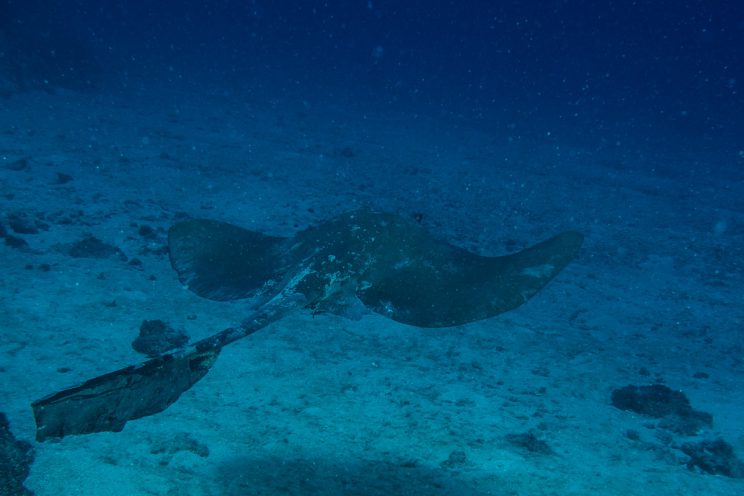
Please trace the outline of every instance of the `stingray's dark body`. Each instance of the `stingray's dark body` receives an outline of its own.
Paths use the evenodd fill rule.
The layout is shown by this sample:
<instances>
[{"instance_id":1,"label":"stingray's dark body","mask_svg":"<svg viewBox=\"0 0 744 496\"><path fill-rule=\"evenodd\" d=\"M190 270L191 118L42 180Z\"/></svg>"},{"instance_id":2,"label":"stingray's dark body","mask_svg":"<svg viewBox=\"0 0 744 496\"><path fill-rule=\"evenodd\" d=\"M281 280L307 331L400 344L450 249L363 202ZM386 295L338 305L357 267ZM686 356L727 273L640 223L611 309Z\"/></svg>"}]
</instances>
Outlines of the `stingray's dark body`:
<instances>
[{"instance_id":1,"label":"stingray's dark body","mask_svg":"<svg viewBox=\"0 0 744 496\"><path fill-rule=\"evenodd\" d=\"M573 259L584 238L577 232L567 231L519 253L500 257L483 257L435 239L416 220L391 214L360 210L344 214L332 220L299 232L292 238L273 237L212 220L190 220L174 225L169 234L171 261L182 282L199 295L218 300L251 298L258 304L276 295L291 283L297 292L303 295L308 306L340 313L358 301L369 309L399 322L422 327L440 327L458 325L490 317L517 307L535 294Z\"/></svg>"},{"instance_id":2,"label":"stingray's dark body","mask_svg":"<svg viewBox=\"0 0 744 496\"><path fill-rule=\"evenodd\" d=\"M208 372L224 346L257 332L296 308L308 307L316 311L329 311L348 316L359 316L358 309L368 309L402 323L423 327L453 326L484 319L515 308L534 295L570 262L579 250L583 236L570 230L515 254L498 257L482 257L435 239L413 219L363 210L352 212L299 232L292 238L274 237L213 220L190 220L176 224L169 232L170 259L179 279L198 295L218 300L248 299L253 309L242 323L177 350L92 379L33 402L38 441L75 434L121 430L128 421L163 411Z\"/></svg>"}]
</instances>

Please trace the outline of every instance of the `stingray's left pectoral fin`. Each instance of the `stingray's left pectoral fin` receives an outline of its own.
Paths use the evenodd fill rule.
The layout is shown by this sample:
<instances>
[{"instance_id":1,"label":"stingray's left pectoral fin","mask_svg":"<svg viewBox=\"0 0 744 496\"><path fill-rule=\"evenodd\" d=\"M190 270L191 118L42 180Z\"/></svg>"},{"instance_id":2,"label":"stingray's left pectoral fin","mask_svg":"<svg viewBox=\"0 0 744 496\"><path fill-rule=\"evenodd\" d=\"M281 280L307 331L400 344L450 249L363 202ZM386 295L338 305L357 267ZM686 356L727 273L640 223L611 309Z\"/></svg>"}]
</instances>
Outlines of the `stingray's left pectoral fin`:
<instances>
[{"instance_id":1,"label":"stingray's left pectoral fin","mask_svg":"<svg viewBox=\"0 0 744 496\"><path fill-rule=\"evenodd\" d=\"M282 264L283 243L287 239L267 235L222 222L204 219L192 219L175 224L169 231L168 236L169 253L172 266L179 276L179 280L200 296L221 301L257 297L261 297L272 289L270 285L283 277L286 269Z\"/></svg>"}]
</instances>

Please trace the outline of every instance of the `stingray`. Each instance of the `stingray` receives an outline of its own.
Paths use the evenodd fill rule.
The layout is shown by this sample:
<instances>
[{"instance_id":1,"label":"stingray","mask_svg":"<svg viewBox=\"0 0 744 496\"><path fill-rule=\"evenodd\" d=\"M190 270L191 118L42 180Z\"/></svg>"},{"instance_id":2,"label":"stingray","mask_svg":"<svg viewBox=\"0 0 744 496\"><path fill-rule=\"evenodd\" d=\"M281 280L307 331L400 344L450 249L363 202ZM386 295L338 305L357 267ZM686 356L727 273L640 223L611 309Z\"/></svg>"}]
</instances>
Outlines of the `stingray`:
<instances>
[{"instance_id":1,"label":"stingray","mask_svg":"<svg viewBox=\"0 0 744 496\"><path fill-rule=\"evenodd\" d=\"M89 380L36 401L32 405L37 426L37 440L104 431L120 431L128 421L163 411L209 371L223 347L258 331L297 308L316 313L328 312L356 319L371 311L405 325L423 328L451 327L486 319L518 307L537 293L576 256L584 237L576 231L566 231L517 253L495 257L480 256L436 238L413 218L358 209L301 231L290 237L272 236L215 220L191 219L173 225L168 234L169 259L181 282L199 296L220 301L244 299L252 313L239 324L187 346L134 365Z\"/></svg>"}]
</instances>

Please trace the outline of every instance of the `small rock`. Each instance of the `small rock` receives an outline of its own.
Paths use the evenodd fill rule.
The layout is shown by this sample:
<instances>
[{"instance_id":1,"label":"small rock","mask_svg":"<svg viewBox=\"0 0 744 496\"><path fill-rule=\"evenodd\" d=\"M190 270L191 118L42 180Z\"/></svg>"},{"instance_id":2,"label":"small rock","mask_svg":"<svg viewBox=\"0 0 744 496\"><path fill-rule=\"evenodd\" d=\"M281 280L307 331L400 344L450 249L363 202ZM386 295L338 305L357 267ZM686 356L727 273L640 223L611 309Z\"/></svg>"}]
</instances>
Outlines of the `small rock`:
<instances>
[{"instance_id":1,"label":"small rock","mask_svg":"<svg viewBox=\"0 0 744 496\"><path fill-rule=\"evenodd\" d=\"M553 454L554 452L546 442L538 438L534 433L530 431L531 432L510 434L505 437L506 441L513 446L530 454L547 455Z\"/></svg>"},{"instance_id":2,"label":"small rock","mask_svg":"<svg viewBox=\"0 0 744 496\"><path fill-rule=\"evenodd\" d=\"M75 258L106 258L118 255L123 260L127 258L120 249L97 238L91 235L87 235L82 239L70 244L56 246L60 251Z\"/></svg>"},{"instance_id":3,"label":"small rock","mask_svg":"<svg viewBox=\"0 0 744 496\"><path fill-rule=\"evenodd\" d=\"M38 226L35 219L29 219L28 215L24 213L13 213L8 216L8 223L11 230L18 234L39 234L39 227L48 228L48 225L41 223Z\"/></svg>"},{"instance_id":4,"label":"small rock","mask_svg":"<svg viewBox=\"0 0 744 496\"><path fill-rule=\"evenodd\" d=\"M9 170L15 171L19 171L27 169L29 165L29 160L27 157L23 157L10 162L7 164L5 164L5 168Z\"/></svg>"},{"instance_id":5,"label":"small rock","mask_svg":"<svg viewBox=\"0 0 744 496\"><path fill-rule=\"evenodd\" d=\"M65 173L59 172L57 172L56 175L55 179L52 184L56 185L60 185L68 183L72 181L73 181L73 177L70 175Z\"/></svg>"},{"instance_id":6,"label":"small rock","mask_svg":"<svg viewBox=\"0 0 744 496\"><path fill-rule=\"evenodd\" d=\"M209 449L207 445L198 441L190 433L179 433L172 437L155 442L150 449L150 453L155 454L163 454L172 455L181 451L187 451L204 458L209 456Z\"/></svg>"},{"instance_id":7,"label":"small rock","mask_svg":"<svg viewBox=\"0 0 744 496\"><path fill-rule=\"evenodd\" d=\"M4 240L5 244L10 247L24 251L30 251L30 248L27 242L23 239L12 235L8 233L4 226L0 223L0 238Z\"/></svg>"},{"instance_id":8,"label":"small rock","mask_svg":"<svg viewBox=\"0 0 744 496\"><path fill-rule=\"evenodd\" d=\"M640 436L639 432L635 430L631 429L627 430L625 434L627 439L634 441L638 441L640 440Z\"/></svg>"},{"instance_id":9,"label":"small rock","mask_svg":"<svg viewBox=\"0 0 744 496\"><path fill-rule=\"evenodd\" d=\"M132 348L138 352L150 356L157 356L165 353L170 350L181 347L188 343L189 337L182 331L176 330L162 320L144 320L141 325L138 337L132 343Z\"/></svg>"},{"instance_id":10,"label":"small rock","mask_svg":"<svg viewBox=\"0 0 744 496\"><path fill-rule=\"evenodd\" d=\"M142 237L149 240L155 239L158 235L157 231L153 228L147 225L141 225L138 230L138 234Z\"/></svg>"},{"instance_id":11,"label":"small rock","mask_svg":"<svg viewBox=\"0 0 744 496\"><path fill-rule=\"evenodd\" d=\"M453 468L461 466L466 463L467 459L465 452L461 450L453 450L450 454L447 460L443 461L441 464L442 467L449 468Z\"/></svg>"},{"instance_id":12,"label":"small rock","mask_svg":"<svg viewBox=\"0 0 744 496\"><path fill-rule=\"evenodd\" d=\"M698 469L706 473L714 475L722 475L734 478L744 478L744 463L736 455L731 445L721 438L711 441L704 441L696 443L686 443L681 446L681 450L690 457L686 465L691 470Z\"/></svg>"},{"instance_id":13,"label":"small rock","mask_svg":"<svg viewBox=\"0 0 744 496\"><path fill-rule=\"evenodd\" d=\"M10 430L9 423L4 413L0 412L0 494L19 496L32 495L33 493L24 487L23 483L29 474L30 470L30 466L34 458L32 447L28 442L16 440Z\"/></svg>"},{"instance_id":14,"label":"small rock","mask_svg":"<svg viewBox=\"0 0 744 496\"><path fill-rule=\"evenodd\" d=\"M706 412L693 410L687 397L680 391L675 391L662 384L654 384L649 386L638 386L630 385L613 391L611 401L613 406L621 410L630 411L656 418L662 419L660 426L678 434L687 435L694 435L706 427L712 427L713 420L712 415Z\"/></svg>"}]
</instances>

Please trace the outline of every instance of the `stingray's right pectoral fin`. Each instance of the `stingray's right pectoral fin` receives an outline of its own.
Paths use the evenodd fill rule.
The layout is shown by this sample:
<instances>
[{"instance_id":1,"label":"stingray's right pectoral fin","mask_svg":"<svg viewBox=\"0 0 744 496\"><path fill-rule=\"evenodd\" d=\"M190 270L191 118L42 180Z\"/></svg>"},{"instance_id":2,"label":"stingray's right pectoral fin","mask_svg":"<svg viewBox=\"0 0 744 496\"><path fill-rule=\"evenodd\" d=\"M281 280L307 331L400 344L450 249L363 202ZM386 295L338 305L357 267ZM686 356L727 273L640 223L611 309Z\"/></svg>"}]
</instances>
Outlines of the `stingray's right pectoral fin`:
<instances>
[{"instance_id":1,"label":"stingray's right pectoral fin","mask_svg":"<svg viewBox=\"0 0 744 496\"><path fill-rule=\"evenodd\" d=\"M210 299L222 301L264 296L262 293L269 292L272 284L281 280L286 270L282 265L283 256L281 247L286 238L274 237L219 221L200 219L193 219L178 223L171 227L168 234L168 244L171 263L181 282L198 295Z\"/></svg>"},{"instance_id":2,"label":"stingray's right pectoral fin","mask_svg":"<svg viewBox=\"0 0 744 496\"><path fill-rule=\"evenodd\" d=\"M484 257L421 235L414 243L406 243L403 248L392 245L387 251L400 254L371 275L368 285L358 292L360 299L369 308L396 321L420 327L443 327L459 325L491 317L513 309L524 303L538 292L576 256L584 238L576 231L567 231L519 252L502 257Z\"/></svg>"}]
</instances>

